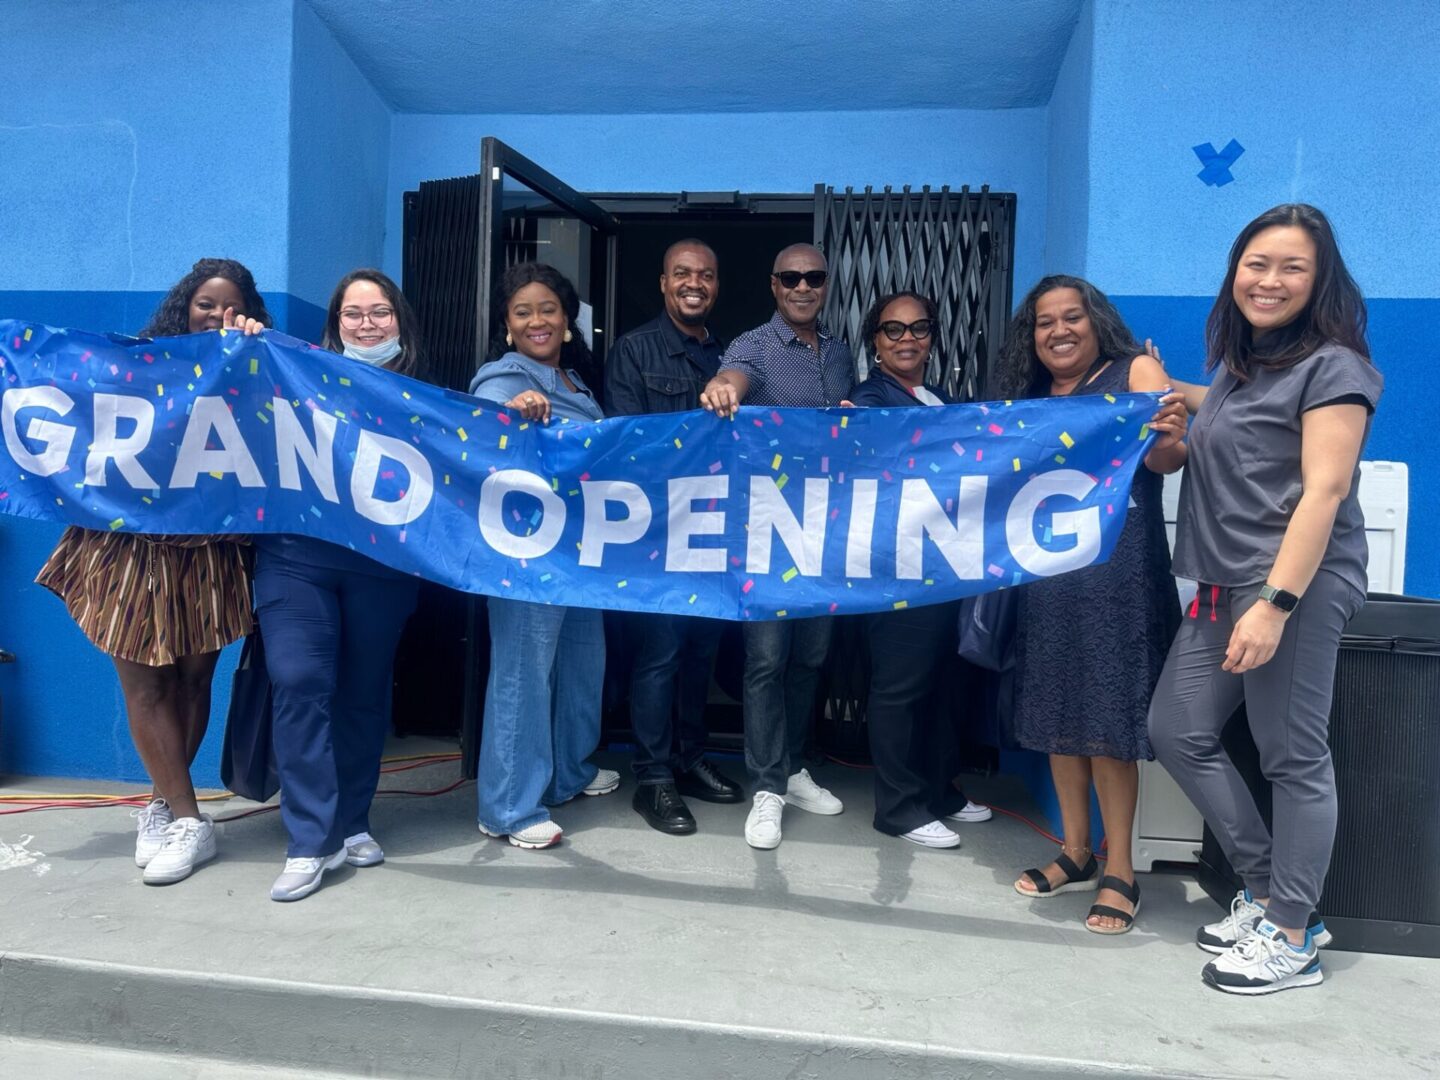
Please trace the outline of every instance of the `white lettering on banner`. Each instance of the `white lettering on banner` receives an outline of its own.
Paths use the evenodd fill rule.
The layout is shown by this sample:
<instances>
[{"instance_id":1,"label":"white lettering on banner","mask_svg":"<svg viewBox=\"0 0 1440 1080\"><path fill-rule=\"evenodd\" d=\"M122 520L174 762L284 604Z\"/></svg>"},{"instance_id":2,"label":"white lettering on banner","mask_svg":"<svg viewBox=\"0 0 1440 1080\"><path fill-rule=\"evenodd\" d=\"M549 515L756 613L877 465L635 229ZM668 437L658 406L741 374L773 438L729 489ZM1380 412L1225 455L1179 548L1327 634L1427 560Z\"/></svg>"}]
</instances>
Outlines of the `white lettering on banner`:
<instances>
[{"instance_id":1,"label":"white lettering on banner","mask_svg":"<svg viewBox=\"0 0 1440 1080\"><path fill-rule=\"evenodd\" d=\"M107 461L113 460L120 473L133 489L150 490L159 486L138 461L137 456L149 443L153 430L154 408L149 400L132 395L118 395L95 393L94 398L94 436L86 462L86 484L98 487L107 486ZM122 417L135 422L130 434L124 438L118 437L118 421Z\"/></svg>"},{"instance_id":2,"label":"white lettering on banner","mask_svg":"<svg viewBox=\"0 0 1440 1080\"><path fill-rule=\"evenodd\" d=\"M288 490L303 490L298 469L302 463L322 495L329 502L339 504L339 499L334 474L333 446L338 418L317 409L310 410L315 430L314 444L309 440L290 402L278 395L272 399L275 422L276 449L281 487Z\"/></svg>"},{"instance_id":3,"label":"white lettering on banner","mask_svg":"<svg viewBox=\"0 0 1440 1080\"><path fill-rule=\"evenodd\" d=\"M548 554L559 540L564 528L567 513L565 503L542 477L526 470L506 469L491 473L481 485L478 514L479 527L484 540L499 554L513 558L535 559ZM528 536L517 535L509 530L503 519L504 498L512 492L532 496L541 503L541 520Z\"/></svg>"},{"instance_id":4,"label":"white lettering on banner","mask_svg":"<svg viewBox=\"0 0 1440 1080\"><path fill-rule=\"evenodd\" d=\"M434 490L432 469L427 459L409 443L362 429L358 439L351 476L350 489L356 511L371 521L383 525L405 525L419 518L429 506ZM379 499L374 493L381 466L386 458L400 465L409 473L409 481L400 497L394 500Z\"/></svg>"},{"instance_id":5,"label":"white lettering on banner","mask_svg":"<svg viewBox=\"0 0 1440 1080\"><path fill-rule=\"evenodd\" d=\"M21 441L16 424L16 415L22 409L32 407L46 408L63 417L74 408L74 400L55 387L37 386L7 389L0 400L0 424L3 428L5 442L12 458L22 468L40 477L53 475L64 468L75 437L75 428L37 417L30 419L25 437L45 445L38 454L33 452Z\"/></svg>"},{"instance_id":6,"label":"white lettering on banner","mask_svg":"<svg viewBox=\"0 0 1440 1080\"><path fill-rule=\"evenodd\" d=\"M918 580L924 577L924 538L929 536L959 579L979 580L984 573L984 509L988 480L986 476L965 476L960 479L956 520L952 522L927 482L919 479L903 480L897 522L896 545L896 578L900 580Z\"/></svg>"},{"instance_id":7,"label":"white lettering on banner","mask_svg":"<svg viewBox=\"0 0 1440 1080\"><path fill-rule=\"evenodd\" d=\"M725 572L727 552L723 547L694 548L689 544L693 536L724 535L725 513L719 510L695 511L692 503L701 500L719 500L729 498L729 475L672 477L667 484L668 518L665 571Z\"/></svg>"},{"instance_id":8,"label":"white lettering on banner","mask_svg":"<svg viewBox=\"0 0 1440 1080\"><path fill-rule=\"evenodd\" d=\"M1084 473L1069 469L1060 469L1036 475L1023 486L1010 505L1006 520L1006 537L1012 556L1023 569L1038 576L1051 576L1090 565L1099 554L1101 546L1100 508L1093 506L1078 510L1053 512L1051 523L1052 537L1074 536L1076 543L1069 549L1056 551L1040 546L1035 537L1035 517L1040 503L1052 497L1062 496L1078 500L1086 497L1095 486L1095 481Z\"/></svg>"},{"instance_id":9,"label":"white lettering on banner","mask_svg":"<svg viewBox=\"0 0 1440 1080\"><path fill-rule=\"evenodd\" d=\"M232 414L223 399L217 396L199 396L194 400L169 483L170 488L193 488L200 473L224 474L234 473L242 487L264 487L264 481ZM212 432L220 444L220 449L207 449Z\"/></svg>"},{"instance_id":10,"label":"white lettering on banner","mask_svg":"<svg viewBox=\"0 0 1440 1080\"><path fill-rule=\"evenodd\" d=\"M579 560L581 566L599 567L602 563L603 551L606 544L628 544L640 539L650 527L652 515L649 499L638 485L627 481L581 481L584 504L584 515ZM606 518L606 505L612 502L622 504L627 508L627 517L618 519Z\"/></svg>"},{"instance_id":11,"label":"white lettering on banner","mask_svg":"<svg viewBox=\"0 0 1440 1080\"><path fill-rule=\"evenodd\" d=\"M872 478L852 480L852 500L846 550L846 576L850 578L871 578L871 555L878 486L878 481Z\"/></svg>"},{"instance_id":12,"label":"white lettering on banner","mask_svg":"<svg viewBox=\"0 0 1440 1080\"><path fill-rule=\"evenodd\" d=\"M746 571L752 574L770 573L772 534L778 534L802 576L817 576L821 574L830 481L825 478L806 478L804 485L803 527L783 497L775 480L765 476L752 476L750 488L750 516L747 540Z\"/></svg>"}]
</instances>

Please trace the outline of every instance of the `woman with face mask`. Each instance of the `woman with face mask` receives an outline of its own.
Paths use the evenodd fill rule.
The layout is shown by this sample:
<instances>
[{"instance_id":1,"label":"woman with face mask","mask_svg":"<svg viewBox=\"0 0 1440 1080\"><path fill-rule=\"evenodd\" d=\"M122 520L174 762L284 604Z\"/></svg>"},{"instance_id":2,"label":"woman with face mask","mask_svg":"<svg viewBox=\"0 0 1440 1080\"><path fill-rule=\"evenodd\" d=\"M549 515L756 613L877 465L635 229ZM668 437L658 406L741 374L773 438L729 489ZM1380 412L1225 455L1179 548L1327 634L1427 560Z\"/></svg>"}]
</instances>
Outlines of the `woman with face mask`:
<instances>
[{"instance_id":1,"label":"woman with face mask","mask_svg":"<svg viewBox=\"0 0 1440 1080\"><path fill-rule=\"evenodd\" d=\"M391 678L395 650L418 597L417 580L341 546L303 536L276 534L256 537L255 600L272 688L274 753L281 784L281 813L289 839L286 863L270 890L273 901L298 901L319 887L324 873L345 864L365 868L382 863L385 854L370 832L368 814L378 782L381 758L390 718ZM343 277L329 301L322 347L360 362L412 377L421 369L415 317L394 282L378 270L359 269Z\"/></svg>"}]
</instances>

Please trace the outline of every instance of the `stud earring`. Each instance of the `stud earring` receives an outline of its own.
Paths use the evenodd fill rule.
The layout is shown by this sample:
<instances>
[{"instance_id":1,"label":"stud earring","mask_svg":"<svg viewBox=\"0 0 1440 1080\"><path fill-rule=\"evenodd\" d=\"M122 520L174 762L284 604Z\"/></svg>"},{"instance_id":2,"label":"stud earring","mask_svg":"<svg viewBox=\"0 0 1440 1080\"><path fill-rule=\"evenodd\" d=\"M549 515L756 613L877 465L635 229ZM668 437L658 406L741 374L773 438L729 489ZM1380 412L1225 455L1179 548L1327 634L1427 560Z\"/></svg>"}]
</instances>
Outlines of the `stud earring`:
<instances>
[{"instance_id":1,"label":"stud earring","mask_svg":"<svg viewBox=\"0 0 1440 1080\"><path fill-rule=\"evenodd\" d=\"M562 339L564 343L569 343L573 340L573 336L569 328L567 327Z\"/></svg>"},{"instance_id":2,"label":"stud earring","mask_svg":"<svg viewBox=\"0 0 1440 1080\"><path fill-rule=\"evenodd\" d=\"M513 339L511 333L507 330L505 337L505 341L508 346L513 346Z\"/></svg>"}]
</instances>

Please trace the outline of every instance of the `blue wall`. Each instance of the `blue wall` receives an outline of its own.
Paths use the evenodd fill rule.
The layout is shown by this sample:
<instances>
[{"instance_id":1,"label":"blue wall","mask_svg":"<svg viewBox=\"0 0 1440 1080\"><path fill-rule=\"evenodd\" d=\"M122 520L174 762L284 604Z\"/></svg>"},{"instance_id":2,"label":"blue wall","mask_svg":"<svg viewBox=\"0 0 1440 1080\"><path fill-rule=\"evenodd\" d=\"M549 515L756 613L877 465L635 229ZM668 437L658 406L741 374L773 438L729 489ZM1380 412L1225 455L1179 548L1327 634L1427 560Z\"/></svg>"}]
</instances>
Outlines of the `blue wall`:
<instances>
[{"instance_id":1,"label":"blue wall","mask_svg":"<svg viewBox=\"0 0 1440 1080\"><path fill-rule=\"evenodd\" d=\"M1094 24L1094 8L1085 0L1059 71L1048 111L1048 191L1044 273L1081 273L1086 263L1090 189L1090 125ZM1017 304L1027 288L1017 278L1015 294Z\"/></svg>"},{"instance_id":2,"label":"blue wall","mask_svg":"<svg viewBox=\"0 0 1440 1080\"><path fill-rule=\"evenodd\" d=\"M402 194L426 180L478 172L481 138L493 134L580 191L730 190L810 193L816 183L847 185L982 185L1018 195L1017 287L1039 275L1043 258L1046 204L1046 111L1038 108L989 111L931 110L809 113L461 116L397 114L392 124L385 266L398 275L402 250Z\"/></svg>"}]
</instances>

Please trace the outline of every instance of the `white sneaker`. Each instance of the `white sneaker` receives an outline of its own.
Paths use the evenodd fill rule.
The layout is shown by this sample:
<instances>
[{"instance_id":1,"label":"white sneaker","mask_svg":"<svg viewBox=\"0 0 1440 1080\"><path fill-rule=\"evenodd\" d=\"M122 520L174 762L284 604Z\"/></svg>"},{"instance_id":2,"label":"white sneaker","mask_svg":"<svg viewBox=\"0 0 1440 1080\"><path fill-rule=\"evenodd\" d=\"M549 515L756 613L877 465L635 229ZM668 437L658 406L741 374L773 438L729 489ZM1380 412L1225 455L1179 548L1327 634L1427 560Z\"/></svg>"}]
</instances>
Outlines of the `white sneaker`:
<instances>
[{"instance_id":1,"label":"white sneaker","mask_svg":"<svg viewBox=\"0 0 1440 1080\"><path fill-rule=\"evenodd\" d=\"M146 806L132 811L130 817L137 819L137 833L135 853L135 862L138 867L144 868L163 847L168 826L175 821L174 814L165 799L157 797L152 799Z\"/></svg>"},{"instance_id":2,"label":"white sneaker","mask_svg":"<svg viewBox=\"0 0 1440 1080\"><path fill-rule=\"evenodd\" d=\"M839 815L843 810L843 803L828 790L815 783L806 768L789 777L784 802L809 812L822 815Z\"/></svg>"},{"instance_id":3,"label":"white sneaker","mask_svg":"<svg viewBox=\"0 0 1440 1080\"><path fill-rule=\"evenodd\" d=\"M508 839L512 845L523 849L536 850L544 849L560 843L563 836L562 828L552 820L547 819L513 833L508 834ZM489 830L484 825L480 825L479 830L486 835L497 838L507 835Z\"/></svg>"},{"instance_id":4,"label":"white sneaker","mask_svg":"<svg viewBox=\"0 0 1440 1080\"><path fill-rule=\"evenodd\" d=\"M207 814L197 818L177 818L166 828L163 846L148 862L142 876L143 883L155 885L176 883L187 877L199 866L215 857L216 847L213 821Z\"/></svg>"},{"instance_id":5,"label":"white sneaker","mask_svg":"<svg viewBox=\"0 0 1440 1080\"><path fill-rule=\"evenodd\" d=\"M958 848L961 844L960 836L938 821L932 821L900 835L902 838L918 845L935 848Z\"/></svg>"},{"instance_id":6,"label":"white sneaker","mask_svg":"<svg viewBox=\"0 0 1440 1080\"><path fill-rule=\"evenodd\" d=\"M368 867L378 865L384 862L384 851L367 831L345 838L344 845L346 852L346 864L358 867Z\"/></svg>"},{"instance_id":7,"label":"white sneaker","mask_svg":"<svg viewBox=\"0 0 1440 1080\"><path fill-rule=\"evenodd\" d=\"M272 885L270 895L272 900L280 902L296 901L309 895L320 887L325 872L339 867L347 861L347 849L343 846L328 856L287 858L282 872Z\"/></svg>"},{"instance_id":8,"label":"white sneaker","mask_svg":"<svg viewBox=\"0 0 1440 1080\"><path fill-rule=\"evenodd\" d=\"M976 823L990 820L994 816L991 807L967 800L966 805L961 809L951 814L946 815L947 819L965 823Z\"/></svg>"},{"instance_id":9,"label":"white sneaker","mask_svg":"<svg viewBox=\"0 0 1440 1080\"><path fill-rule=\"evenodd\" d=\"M773 792L761 791L754 795L752 808L746 819L744 834L746 841L751 847L763 850L770 850L779 846L782 838L781 823L786 800Z\"/></svg>"},{"instance_id":10,"label":"white sneaker","mask_svg":"<svg viewBox=\"0 0 1440 1080\"><path fill-rule=\"evenodd\" d=\"M1254 901L1249 889L1240 889L1232 901L1229 915L1220 920L1203 926L1195 933L1198 948L1216 955L1226 953L1242 939L1252 933L1265 915L1265 908ZM1312 913L1308 920L1306 929L1318 949L1329 945L1333 938L1318 913Z\"/></svg>"},{"instance_id":11,"label":"white sneaker","mask_svg":"<svg viewBox=\"0 0 1440 1080\"><path fill-rule=\"evenodd\" d=\"M1231 949L1206 965L1201 973L1203 981L1214 988L1231 994L1252 995L1266 994L1290 988L1317 985L1324 980L1317 947L1309 931L1305 935L1303 947L1298 949L1291 945L1281 930L1263 918L1251 933L1237 942Z\"/></svg>"},{"instance_id":12,"label":"white sneaker","mask_svg":"<svg viewBox=\"0 0 1440 1080\"><path fill-rule=\"evenodd\" d=\"M596 776L584 787L582 794L586 796L602 796L614 792L620 786L621 776L616 770L598 769Z\"/></svg>"}]
</instances>

